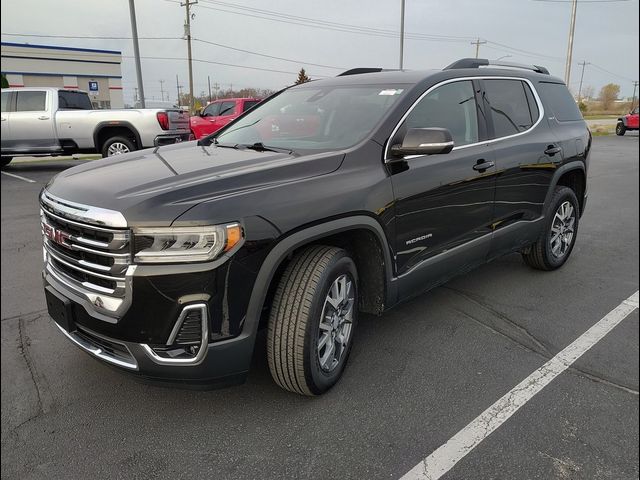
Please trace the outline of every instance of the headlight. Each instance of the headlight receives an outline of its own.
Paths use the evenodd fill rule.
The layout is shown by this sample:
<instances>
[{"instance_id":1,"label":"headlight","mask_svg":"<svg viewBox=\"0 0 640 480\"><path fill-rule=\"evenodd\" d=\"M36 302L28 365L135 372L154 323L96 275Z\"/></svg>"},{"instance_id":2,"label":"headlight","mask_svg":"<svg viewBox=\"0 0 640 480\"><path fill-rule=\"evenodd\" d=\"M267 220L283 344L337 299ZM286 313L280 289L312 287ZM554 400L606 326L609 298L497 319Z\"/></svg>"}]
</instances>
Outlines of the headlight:
<instances>
[{"instance_id":1,"label":"headlight","mask_svg":"<svg viewBox=\"0 0 640 480\"><path fill-rule=\"evenodd\" d=\"M165 263L210 261L216 258L222 253L230 250L242 240L243 234L242 228L238 223L226 225L195 227L184 227L140 228L134 229L134 241L135 251L134 260L138 263Z\"/></svg>"}]
</instances>

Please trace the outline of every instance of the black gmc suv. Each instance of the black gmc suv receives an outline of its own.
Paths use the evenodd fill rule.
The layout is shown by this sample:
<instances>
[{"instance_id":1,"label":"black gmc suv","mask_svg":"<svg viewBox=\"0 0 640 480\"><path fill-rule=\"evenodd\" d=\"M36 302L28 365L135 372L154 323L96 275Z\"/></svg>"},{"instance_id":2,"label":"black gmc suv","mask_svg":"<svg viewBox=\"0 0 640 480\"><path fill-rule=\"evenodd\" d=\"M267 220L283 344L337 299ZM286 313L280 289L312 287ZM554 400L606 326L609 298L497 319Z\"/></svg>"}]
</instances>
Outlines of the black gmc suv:
<instances>
[{"instance_id":1,"label":"black gmc suv","mask_svg":"<svg viewBox=\"0 0 640 480\"><path fill-rule=\"evenodd\" d=\"M181 385L231 384L244 380L248 371L259 326L267 327L268 364L275 380L282 388L305 395L319 395L334 385L343 372L357 328L358 312L377 314L448 279L507 253L520 252L530 267L550 271L564 265L572 250L587 196L586 180L591 136L567 87L541 66L491 65L487 60L463 59L442 70L420 72L355 69L333 78L287 88L258 105L212 136L193 142L135 152L78 166L58 174L40 193L45 265L43 275L49 313L63 334L94 357L148 380Z\"/></svg>"}]
</instances>

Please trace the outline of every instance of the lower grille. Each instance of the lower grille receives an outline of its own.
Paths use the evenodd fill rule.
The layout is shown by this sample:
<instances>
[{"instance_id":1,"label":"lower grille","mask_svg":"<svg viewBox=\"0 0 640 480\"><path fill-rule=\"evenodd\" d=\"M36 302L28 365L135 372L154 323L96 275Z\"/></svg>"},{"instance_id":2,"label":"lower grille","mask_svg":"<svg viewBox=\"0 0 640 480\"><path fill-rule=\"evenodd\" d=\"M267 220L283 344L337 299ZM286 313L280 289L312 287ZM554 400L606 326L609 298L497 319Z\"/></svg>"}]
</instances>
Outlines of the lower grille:
<instances>
[{"instance_id":1,"label":"lower grille","mask_svg":"<svg viewBox=\"0 0 640 480\"><path fill-rule=\"evenodd\" d=\"M174 344L183 345L200 344L202 337L202 316L200 310L190 310L184 319L180 328L174 340Z\"/></svg>"}]
</instances>

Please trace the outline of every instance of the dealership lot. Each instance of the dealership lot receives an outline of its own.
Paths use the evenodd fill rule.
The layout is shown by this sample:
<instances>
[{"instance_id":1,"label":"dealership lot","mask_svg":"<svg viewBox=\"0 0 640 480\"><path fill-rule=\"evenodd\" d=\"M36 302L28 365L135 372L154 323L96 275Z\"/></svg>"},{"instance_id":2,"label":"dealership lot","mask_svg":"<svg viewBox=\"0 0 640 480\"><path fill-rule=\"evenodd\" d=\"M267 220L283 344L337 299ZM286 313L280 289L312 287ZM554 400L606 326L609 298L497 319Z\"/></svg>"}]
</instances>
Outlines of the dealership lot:
<instances>
[{"instance_id":1,"label":"dealership lot","mask_svg":"<svg viewBox=\"0 0 640 480\"><path fill-rule=\"evenodd\" d=\"M42 263L37 194L52 175L77 161L11 164L2 174L2 476L9 478L158 478L399 478L505 394L638 290L638 134L621 137L595 137L591 161L589 199L573 256L561 270L549 274L528 269L517 254L503 258L378 317L362 317L346 376L333 390L321 398L302 398L279 389L271 380L266 363L264 336L258 344L249 381L241 387L205 392L165 389L141 384L93 360L73 346L54 327L46 314L39 272ZM602 478L621 479L638 478L638 313L637 309L450 470L443 478Z\"/></svg>"}]
</instances>

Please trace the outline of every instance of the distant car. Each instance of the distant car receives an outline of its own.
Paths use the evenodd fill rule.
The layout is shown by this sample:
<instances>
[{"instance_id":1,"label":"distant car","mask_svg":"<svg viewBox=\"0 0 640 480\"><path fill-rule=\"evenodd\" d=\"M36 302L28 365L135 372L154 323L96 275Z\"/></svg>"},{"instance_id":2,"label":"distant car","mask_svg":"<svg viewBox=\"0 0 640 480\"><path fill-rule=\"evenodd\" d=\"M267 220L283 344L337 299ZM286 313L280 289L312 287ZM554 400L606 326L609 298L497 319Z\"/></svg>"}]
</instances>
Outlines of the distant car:
<instances>
[{"instance_id":1,"label":"distant car","mask_svg":"<svg viewBox=\"0 0 640 480\"><path fill-rule=\"evenodd\" d=\"M262 99L254 98L229 98L215 101L206 106L200 115L191 117L190 122L191 131L197 140L217 131L243 113L259 103Z\"/></svg>"},{"instance_id":2,"label":"distant car","mask_svg":"<svg viewBox=\"0 0 640 480\"><path fill-rule=\"evenodd\" d=\"M623 136L627 131L632 130L638 131L639 127L639 108L637 107L628 114L623 116L618 119L615 132L619 136Z\"/></svg>"}]
</instances>

